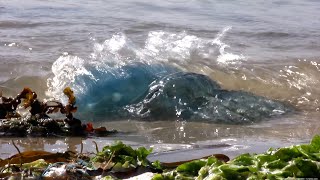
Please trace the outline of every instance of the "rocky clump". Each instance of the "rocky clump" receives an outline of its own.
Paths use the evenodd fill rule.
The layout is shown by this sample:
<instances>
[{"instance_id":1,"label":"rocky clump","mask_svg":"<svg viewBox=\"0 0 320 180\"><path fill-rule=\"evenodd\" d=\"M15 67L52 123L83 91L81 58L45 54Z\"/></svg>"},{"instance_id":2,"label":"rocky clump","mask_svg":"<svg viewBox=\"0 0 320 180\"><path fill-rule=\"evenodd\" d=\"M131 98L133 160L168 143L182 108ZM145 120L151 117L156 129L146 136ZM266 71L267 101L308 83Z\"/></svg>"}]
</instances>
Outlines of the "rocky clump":
<instances>
[{"instance_id":1,"label":"rocky clump","mask_svg":"<svg viewBox=\"0 0 320 180\"><path fill-rule=\"evenodd\" d=\"M64 89L64 93L68 98L68 104L64 106L61 102L55 101L40 102L37 98L37 94L29 88L24 88L23 91L14 98L10 97L5 97L0 94L1 101L0 104L0 136L25 136L29 135L34 136L48 136L52 135L75 136L84 136L91 134L102 136L107 135L111 133L115 133L117 131L107 131L105 127L93 128L92 123L84 124L78 119L73 116L73 113L77 111L77 107L75 106L76 100L72 90L68 87ZM21 103L25 109L29 108L29 114L23 117L18 113L17 109ZM53 119L48 115L53 113L59 113L66 116L62 119Z\"/></svg>"}]
</instances>

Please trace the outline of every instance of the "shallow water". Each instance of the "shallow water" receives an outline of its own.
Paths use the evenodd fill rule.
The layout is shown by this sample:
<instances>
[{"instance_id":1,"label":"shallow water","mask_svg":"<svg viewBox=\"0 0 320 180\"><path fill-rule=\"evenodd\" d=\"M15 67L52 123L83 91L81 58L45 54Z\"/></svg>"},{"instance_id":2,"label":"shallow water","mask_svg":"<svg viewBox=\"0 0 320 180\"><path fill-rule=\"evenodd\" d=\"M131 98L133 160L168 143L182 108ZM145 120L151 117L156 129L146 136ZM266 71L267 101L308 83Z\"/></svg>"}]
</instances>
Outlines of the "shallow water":
<instances>
[{"instance_id":1,"label":"shallow water","mask_svg":"<svg viewBox=\"0 0 320 180\"><path fill-rule=\"evenodd\" d=\"M18 138L20 148L27 150L33 148L52 151L79 150L81 142L89 144L87 151L95 150L90 141L94 140L98 142L99 147L116 139L122 139L133 145L155 146L156 151L175 149L189 149L199 145L230 144L222 151L227 152L233 148L235 154L245 151L253 152L266 150L269 146L277 147L292 144L308 142L313 135L320 133L319 118L319 76L320 20L316 17L320 16L320 2L309 0L275 0L251 3L240 0L231 1L181 0L154 1L130 0L107 3L101 0L85 1L69 1L52 0L48 1L30 0L21 2L16 0L1 0L0 5L0 86L5 96L14 95L27 85L39 94L40 98L62 98L61 91L66 86L71 86L79 96L85 93L86 84L76 83L74 79L83 74L94 72L92 69L104 72L133 63L162 64L173 66L183 71L194 72L206 75L217 82L224 88L230 90L243 90L283 102L295 108L296 112L269 119L259 123L244 125L230 125L201 122L191 122L175 119L168 121L139 121L130 119L98 121L93 116L81 117L86 121L94 121L95 125L101 125L120 130L122 133L113 137L82 140L78 138L57 138L53 139L33 138ZM1 139L0 158L7 157L16 152L8 139ZM94 74L93 79L104 79Z\"/></svg>"}]
</instances>

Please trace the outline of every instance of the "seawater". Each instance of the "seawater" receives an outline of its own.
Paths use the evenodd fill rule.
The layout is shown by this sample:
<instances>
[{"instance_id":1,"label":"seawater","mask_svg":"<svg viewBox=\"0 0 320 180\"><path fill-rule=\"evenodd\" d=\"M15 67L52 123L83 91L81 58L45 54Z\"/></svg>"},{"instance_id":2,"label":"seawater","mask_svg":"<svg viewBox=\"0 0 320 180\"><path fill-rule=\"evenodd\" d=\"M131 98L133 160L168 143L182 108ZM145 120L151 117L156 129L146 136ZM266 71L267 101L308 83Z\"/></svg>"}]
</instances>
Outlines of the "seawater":
<instances>
[{"instance_id":1,"label":"seawater","mask_svg":"<svg viewBox=\"0 0 320 180\"><path fill-rule=\"evenodd\" d=\"M67 86L72 87L78 98L78 105L87 110L97 102L83 103L93 99L103 99L112 87L125 92L129 88L137 95L144 95L143 82L153 81L157 77L179 71L206 75L219 84L222 89L249 92L255 95L281 102L295 109L294 112L253 123L239 125L202 121L190 121L179 118L147 121L139 119L113 117L110 113L105 119L97 118L95 112L80 117L85 121L119 130L124 133L111 137L98 139L56 138L52 139L34 138L16 139L21 149L27 150L32 148L27 144L39 144L35 149L62 151L68 149L79 150L81 142L87 143L89 151L93 140L99 141L99 147L116 139L124 140L133 145L142 145L156 147L157 151L184 148L192 148L196 145L229 144L230 146L221 151L238 153L242 151L259 151L270 146L280 146L308 142L312 136L320 132L319 120L319 69L320 27L319 14L320 2L309 0L278 0L250 2L239 0L232 1L180 0L154 1L130 0L107 2L101 0L85 1L69 1L53 0L49 1L31 0L26 1L2 0L0 6L0 85L3 95L13 96L27 86L37 92L40 98L66 101L61 91ZM140 69L139 84L122 81L133 71L123 68L137 64ZM0 156L5 157L13 154L10 139L1 139ZM111 102L116 101L131 94L120 93L112 95Z\"/></svg>"}]
</instances>

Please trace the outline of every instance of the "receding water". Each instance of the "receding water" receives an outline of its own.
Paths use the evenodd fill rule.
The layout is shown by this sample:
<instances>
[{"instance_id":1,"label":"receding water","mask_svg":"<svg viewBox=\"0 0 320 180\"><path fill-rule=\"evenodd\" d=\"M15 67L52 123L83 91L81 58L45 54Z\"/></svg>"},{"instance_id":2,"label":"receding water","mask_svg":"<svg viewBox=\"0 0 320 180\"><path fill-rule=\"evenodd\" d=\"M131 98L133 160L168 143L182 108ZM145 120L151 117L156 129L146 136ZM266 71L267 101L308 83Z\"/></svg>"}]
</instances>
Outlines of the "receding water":
<instances>
[{"instance_id":1,"label":"receding water","mask_svg":"<svg viewBox=\"0 0 320 180\"><path fill-rule=\"evenodd\" d=\"M128 0L109 2L101 0L82 1L58 0L28 0L24 1L12 0L0 0L0 88L5 96L13 96L27 86L37 92L40 98L47 99L53 98L65 101L61 91L67 86L72 87L78 98L78 105L84 114L79 113L78 117L85 121L119 130L120 134L104 138L14 138L15 142L22 150L43 149L50 151L80 150L81 142L85 144L85 151L94 151L93 140L97 142L99 147L118 139L135 146L142 145L152 147L157 151L199 148L220 151L233 155L243 152L258 152L266 150L270 146L275 147L308 142L313 135L320 133L319 116L320 76L320 2L312 0L276 0L251 2L239 0L228 1L224 0L170 0L158 1ZM115 105L130 111L129 105L147 94L149 85L152 81L177 71L203 74L215 81L222 89L249 92L256 96L263 96L291 108L290 112L268 118L262 118L259 122L236 124L212 121L213 117L202 115L192 120L179 117L180 109L175 107L178 116L164 119L148 119L130 116L118 116L107 108ZM16 153L11 143L11 138L2 138L0 142L0 159ZM94 112L90 107L103 107ZM137 66L139 70L127 68ZM227 145L218 148L213 145ZM201 104L201 108L211 108Z\"/></svg>"}]
</instances>

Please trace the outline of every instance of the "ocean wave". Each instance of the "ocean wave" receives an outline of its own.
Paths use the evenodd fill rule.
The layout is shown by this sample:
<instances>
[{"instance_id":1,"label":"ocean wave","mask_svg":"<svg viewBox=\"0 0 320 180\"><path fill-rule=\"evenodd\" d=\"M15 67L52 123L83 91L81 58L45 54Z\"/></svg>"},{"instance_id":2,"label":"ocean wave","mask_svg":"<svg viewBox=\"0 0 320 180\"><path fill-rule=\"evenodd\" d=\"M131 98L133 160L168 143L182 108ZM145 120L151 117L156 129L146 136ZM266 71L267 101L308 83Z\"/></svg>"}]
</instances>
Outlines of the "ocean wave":
<instances>
[{"instance_id":1,"label":"ocean wave","mask_svg":"<svg viewBox=\"0 0 320 180\"><path fill-rule=\"evenodd\" d=\"M216 35L215 39L204 39L184 32L178 33L171 33L163 31L150 31L143 48L135 44L123 33L116 34L102 43L95 42L93 51L88 59L67 55L62 56L53 63L52 67L53 77L48 79L48 95L57 99L66 101L61 93L63 88L70 86L75 92L79 106L79 115L106 119L129 118L152 119L174 119L178 118L195 120L200 119L215 122L224 122L237 123L250 122L277 114L285 113L290 109L279 103L249 93L221 90L219 85L207 76L195 73L188 72L187 65L202 62L210 62L218 66L225 66L229 64L241 63L246 58L242 55L233 54L224 50L229 46L222 42L222 38L231 27L227 27ZM244 108L245 103L250 104Z\"/></svg>"},{"instance_id":2,"label":"ocean wave","mask_svg":"<svg viewBox=\"0 0 320 180\"><path fill-rule=\"evenodd\" d=\"M125 76L129 74L121 69L122 67L133 64L138 64L151 65L156 64L162 66L169 66L176 69L185 70L188 65L198 62L217 64L223 64L231 62L240 62L245 59L243 55L237 55L225 51L225 48L229 46L221 40L230 27L227 27L213 39L206 39L185 33L187 32L173 33L162 31L150 31L145 41L144 48L133 43L125 34L121 33L114 34L111 38L106 40L102 43L99 43L94 40L93 51L88 59L70 55L64 55L60 57L53 63L52 68L53 77L48 79L48 96L60 99L64 96L60 92L67 86L73 87L76 95L81 95L86 93L88 85L99 83L104 80L106 76ZM159 72L153 71L154 75L168 70L163 69ZM85 82L81 80L80 75L89 80ZM150 66L150 71L152 71L152 66Z\"/></svg>"}]
</instances>

